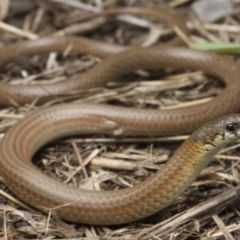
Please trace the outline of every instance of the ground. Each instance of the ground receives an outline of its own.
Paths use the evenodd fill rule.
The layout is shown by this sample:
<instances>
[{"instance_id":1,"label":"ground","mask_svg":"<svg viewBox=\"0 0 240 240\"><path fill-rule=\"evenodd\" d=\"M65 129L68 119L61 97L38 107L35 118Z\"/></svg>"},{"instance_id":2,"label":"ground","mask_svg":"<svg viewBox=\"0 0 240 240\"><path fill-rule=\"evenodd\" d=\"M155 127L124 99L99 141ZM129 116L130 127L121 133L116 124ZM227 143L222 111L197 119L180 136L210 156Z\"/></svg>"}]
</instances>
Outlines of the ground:
<instances>
[{"instance_id":1,"label":"ground","mask_svg":"<svg viewBox=\"0 0 240 240\"><path fill-rule=\"evenodd\" d=\"M235 12L211 23L200 20L190 7L197 1L181 0L162 1L160 0L140 1L91 0L81 1L44 0L30 1L5 0L1 2L0 10L0 44L2 48L7 44L40 38L46 36L64 36L79 35L107 43L130 46L155 44L161 33L167 42L174 32L182 41L181 45L193 48L203 48L205 43L239 43L239 0L232 0ZM33 209L19 200L5 185L0 176L0 235L0 239L136 239L182 239L240 239L239 222L238 184L239 180L239 143L237 142L218 153L211 163L191 186L174 202L168 207L151 217L137 222L114 227L110 226L102 227L65 222L52 215L48 215ZM99 190L110 190L130 187L139 183L160 169L187 137L186 135L167 137L151 137L114 139L103 135L82 136L60 140L44 147L33 159L37 166L48 175L62 182L84 188ZM76 92L54 98L43 104L32 103L0 108L0 139L4 137L7 130L34 109L40 108L44 105L52 105L64 102L86 102L110 104L136 108L171 109L195 105L209 101L224 89L224 85L218 80L199 71L163 69L157 72L139 70L100 88ZM46 83L65 80L98 64L102 59L96 56L73 54L75 55L49 53L41 56L25 57L21 56L0 69L1 81L17 84L33 84L37 82ZM163 30L161 19L138 16L127 16L81 20L101 9L131 6L144 8L153 6L168 10L178 15L186 22L189 31L186 35L178 29L168 26ZM233 53L231 57L237 60L238 56ZM229 53L224 47L220 50ZM230 53L239 52L237 48Z\"/></svg>"}]
</instances>

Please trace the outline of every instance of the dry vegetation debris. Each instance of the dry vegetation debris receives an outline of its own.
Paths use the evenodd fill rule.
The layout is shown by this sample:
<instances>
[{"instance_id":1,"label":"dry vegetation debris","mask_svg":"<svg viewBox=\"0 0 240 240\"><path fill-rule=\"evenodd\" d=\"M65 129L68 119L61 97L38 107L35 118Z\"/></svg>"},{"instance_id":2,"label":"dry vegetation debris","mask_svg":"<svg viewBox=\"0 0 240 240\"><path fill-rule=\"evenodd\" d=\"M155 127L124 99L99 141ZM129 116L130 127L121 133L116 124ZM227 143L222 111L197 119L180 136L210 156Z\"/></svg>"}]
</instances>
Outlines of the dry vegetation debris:
<instances>
[{"instance_id":1,"label":"dry vegetation debris","mask_svg":"<svg viewBox=\"0 0 240 240\"><path fill-rule=\"evenodd\" d=\"M64 222L49 212L48 216L29 207L12 194L0 179L0 239L83 239L137 239L182 239L240 239L239 202L239 154L239 142L220 152L188 190L167 208L148 219L120 226L108 227L89 226ZM95 13L107 8L120 6L124 7L133 6L147 7L153 5L170 8L185 19L191 32L188 37L176 31L190 48L197 43L238 43L240 34L239 17L240 4L238 0L231 1L234 6L234 13L214 23L207 23L199 21L192 11L190 0L155 1L135 0L128 1L106 0L65 1L61 0L21 0L1 0L0 5L0 45L28 39L35 39L45 36L85 35L90 38L122 45L130 45L141 44L145 46L154 44L159 38L173 32L169 28L162 30L160 21L138 16L125 15L109 18L100 17L84 21L79 20L91 13ZM47 174L65 183L89 189L108 190L130 187L142 181L162 166L187 136L113 139L102 136L81 136L77 138L71 138L53 143L45 147L36 157L36 164ZM141 70L127 76L121 81L115 81L102 88L74 93L70 95L60 96L44 105L73 101L81 103L86 102L113 104L131 107L161 109L178 108L208 101L221 91L222 85L217 80L198 72L164 70L153 74ZM73 75L86 70L102 60L92 56L69 56L68 49L61 55L51 53L47 55L28 58L19 56L17 60L1 68L1 81L10 82L14 84L29 84L62 81ZM0 109L0 139L10 127L29 112L39 107L34 103L23 106L17 106Z\"/></svg>"}]
</instances>

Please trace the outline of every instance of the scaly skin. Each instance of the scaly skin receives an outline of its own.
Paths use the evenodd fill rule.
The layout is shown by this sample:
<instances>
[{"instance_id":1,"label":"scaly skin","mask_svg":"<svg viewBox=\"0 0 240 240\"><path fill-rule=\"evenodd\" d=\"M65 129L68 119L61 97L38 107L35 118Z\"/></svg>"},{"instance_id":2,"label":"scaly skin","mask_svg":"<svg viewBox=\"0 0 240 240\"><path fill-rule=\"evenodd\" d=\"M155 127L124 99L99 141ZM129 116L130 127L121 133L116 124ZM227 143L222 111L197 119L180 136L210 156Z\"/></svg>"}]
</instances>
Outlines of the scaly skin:
<instances>
[{"instance_id":1,"label":"scaly skin","mask_svg":"<svg viewBox=\"0 0 240 240\"><path fill-rule=\"evenodd\" d=\"M0 65L4 64L14 59L20 55L31 55L50 52L52 51L63 52L66 48L70 47L73 52L80 52L86 54L91 54L106 58L96 66L86 72L59 83L39 85L13 85L4 83L0 83L0 105L11 105L14 103L21 105L27 103L33 102L38 99L37 103L43 103L51 99L55 99L60 95L73 91L104 86L110 81L112 81L127 73L140 69L151 69L156 70L162 68L189 69L200 70L217 77L226 84L225 88L219 95L209 102L197 106L171 110L161 110L153 112L147 110L139 112L134 110L139 128L145 123L141 119L142 114L148 115L147 121L152 121L152 129L161 128L160 135L170 135L191 133L203 124L216 118L224 115L234 113L240 110L239 100L240 90L240 84L239 77L240 73L239 66L233 61L226 57L213 54L196 51L184 48L166 47L166 45L179 44L179 38L175 38L163 47L157 46L146 48L133 47L124 52L125 47L112 45L98 42L83 38L71 37L66 37L58 38L50 37L32 41L27 41L7 46L0 49ZM163 18L180 29L186 34L187 30L184 22L176 16L164 10L157 9L149 9L130 8L126 9L114 9L105 11L96 15L113 15L119 13L142 14ZM118 115L117 111L110 112L107 107L104 111L106 117L112 117L116 119Z\"/></svg>"},{"instance_id":2,"label":"scaly skin","mask_svg":"<svg viewBox=\"0 0 240 240\"><path fill-rule=\"evenodd\" d=\"M227 144L239 138L239 128L240 116L236 115L225 117L203 126L198 130L178 149L174 155L162 169L141 184L131 188L117 191L101 192L82 190L60 183L46 176L33 165L31 161L32 156L40 147L53 140L64 136L89 133L103 133L116 136L133 135L171 135L191 132L203 124L219 116L236 111L240 109L238 97L240 93L238 65L229 59L215 55L182 48L152 47L144 49L134 48L120 54L119 52L126 48L97 43L83 38L65 37L67 38L48 38L6 46L0 50L0 64L5 64L19 55L30 55L52 51L61 52L70 45L75 52L90 53L105 57L112 53L119 53L104 60L94 68L65 82L41 86L37 85L27 86L16 86L0 83L0 105L10 105L14 102L24 104L33 101L38 97L40 103L48 100L55 95L66 93L72 90L83 89L102 86L124 74L139 69L157 69L165 67L197 69L218 77L228 86L213 100L205 104L178 110L161 111L132 109L100 105L74 104L69 104L40 109L31 114L11 128L0 143L0 171L4 181L7 185L17 196L31 205L41 210L52 209L60 217L64 219L77 222L102 225L119 224L134 221L150 215L167 206L190 185L219 149ZM170 15L166 18L185 32L186 29L180 20ZM237 127L233 133L226 130L226 125L232 122L236 123ZM147 13L165 16L165 12L161 14L157 11L152 10ZM114 11L109 11L109 15L114 14ZM135 12L135 10L127 10L126 12Z\"/></svg>"},{"instance_id":3,"label":"scaly skin","mask_svg":"<svg viewBox=\"0 0 240 240\"><path fill-rule=\"evenodd\" d=\"M145 181L134 187L126 189L107 192L90 191L68 186L46 176L32 164L31 159L33 155L40 147L57 138L69 135L92 133L104 133L114 135L134 135L157 134L162 129L154 129L151 122L147 120L149 116L143 115L146 121L145 127L139 128L137 126L133 111L122 109L121 116L116 121L99 114L101 108L105 109L107 106L91 105L66 104L66 105L55 106L39 110L25 118L9 130L0 144L0 169L4 182L19 198L33 206L46 212L46 209L55 209L54 211L59 217L70 221L100 225L119 224L134 221L150 215L169 205L174 200L192 183L218 150L226 144L237 139L239 135L229 137L226 133L223 138L223 131L226 132L225 125L229 122L240 122L240 115L235 115L231 117L226 117L204 126L194 133L176 152L163 168ZM113 111L119 108L109 107L109 111ZM209 144L214 143L216 148Z\"/></svg>"}]
</instances>

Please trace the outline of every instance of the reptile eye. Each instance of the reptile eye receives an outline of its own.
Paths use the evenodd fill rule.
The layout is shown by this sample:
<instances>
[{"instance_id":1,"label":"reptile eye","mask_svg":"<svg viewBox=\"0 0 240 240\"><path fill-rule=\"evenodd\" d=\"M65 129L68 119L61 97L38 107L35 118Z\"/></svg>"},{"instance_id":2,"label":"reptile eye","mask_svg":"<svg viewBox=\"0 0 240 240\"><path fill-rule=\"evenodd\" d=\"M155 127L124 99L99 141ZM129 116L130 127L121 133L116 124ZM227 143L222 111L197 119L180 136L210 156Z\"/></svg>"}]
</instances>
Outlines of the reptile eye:
<instances>
[{"instance_id":1,"label":"reptile eye","mask_svg":"<svg viewBox=\"0 0 240 240\"><path fill-rule=\"evenodd\" d=\"M228 123L230 124L226 125L226 130L230 132L234 132L237 128L237 123Z\"/></svg>"}]
</instances>

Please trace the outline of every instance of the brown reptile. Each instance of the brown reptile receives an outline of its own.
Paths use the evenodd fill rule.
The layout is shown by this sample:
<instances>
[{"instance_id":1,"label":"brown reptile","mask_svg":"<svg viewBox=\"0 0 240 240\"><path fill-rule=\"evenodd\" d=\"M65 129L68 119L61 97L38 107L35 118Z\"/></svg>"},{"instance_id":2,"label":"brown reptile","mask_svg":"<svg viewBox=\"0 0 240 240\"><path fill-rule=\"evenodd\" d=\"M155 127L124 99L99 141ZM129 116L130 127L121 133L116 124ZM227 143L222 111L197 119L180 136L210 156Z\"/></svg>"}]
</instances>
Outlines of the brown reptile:
<instances>
[{"instance_id":1,"label":"brown reptile","mask_svg":"<svg viewBox=\"0 0 240 240\"><path fill-rule=\"evenodd\" d=\"M108 57L92 69L65 82L41 86L36 85L26 86L17 86L0 83L0 104L9 105L14 102L20 104L30 102L38 98L42 103L56 94L61 94L72 90L102 86L121 75L137 69L181 68L198 69L215 76L224 82L226 86L222 93L206 104L179 110L160 111L124 108L105 105L81 104L64 104L40 109L30 114L10 129L0 143L0 171L4 181L11 190L21 199L33 206L46 212L51 208L61 218L76 222L103 225L126 223L151 215L170 204L192 183L218 150L227 144L239 138L240 130L240 115L234 115L221 118L205 125L191 135L189 139L181 146L163 168L140 184L128 189L106 192L100 192L84 190L62 184L46 176L32 164L31 160L35 152L48 142L61 137L78 134L101 133L117 136L134 135L168 135L191 132L205 123L222 115L232 113L240 109L238 97L240 93L238 64L228 58L212 54L181 48L155 46L144 49L137 47L124 52L124 48L97 43L81 38L67 37L63 38L48 38L6 46L0 50L0 63L5 64L19 55L30 55L53 51L62 52L67 46L71 45L72 49L84 53L91 53L104 57L112 53L119 53ZM175 16L168 15L172 23L179 26L184 31L186 30L181 21ZM149 13L157 15L153 9ZM161 12L157 11L161 18Z\"/></svg>"}]
</instances>

